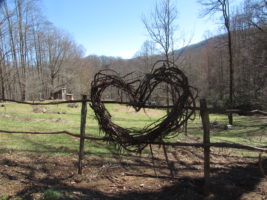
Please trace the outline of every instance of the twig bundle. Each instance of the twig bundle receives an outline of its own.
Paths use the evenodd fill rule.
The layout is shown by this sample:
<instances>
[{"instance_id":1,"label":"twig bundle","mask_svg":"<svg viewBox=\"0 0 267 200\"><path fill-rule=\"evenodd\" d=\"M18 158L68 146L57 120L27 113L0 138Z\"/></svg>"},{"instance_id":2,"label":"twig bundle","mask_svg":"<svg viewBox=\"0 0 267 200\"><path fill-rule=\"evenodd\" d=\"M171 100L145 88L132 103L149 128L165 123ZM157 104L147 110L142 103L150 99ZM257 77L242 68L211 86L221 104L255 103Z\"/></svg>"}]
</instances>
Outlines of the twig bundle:
<instances>
[{"instance_id":1,"label":"twig bundle","mask_svg":"<svg viewBox=\"0 0 267 200\"><path fill-rule=\"evenodd\" d=\"M95 76L91 86L91 106L94 111L99 124L100 128L106 135L109 139L111 141L127 150L141 152L147 145L150 142L160 141L167 136L173 135L177 134L177 130L188 120L194 118L195 108L195 100L196 98L195 89L189 86L188 80L184 73L171 63L173 67L164 67L166 66L170 66L170 62L165 65L166 61L160 61L164 64L160 68L154 69L151 73L146 74L143 80L138 79L129 82L124 80L129 76L120 77L115 71L109 70L103 70L97 73ZM132 106L137 111L145 107L153 91L162 83L164 83L171 88L171 95L173 103L173 107L165 116L140 130L124 128L112 122L112 118L101 99L104 91L110 87L114 87L124 92L128 98L128 105ZM135 86L138 85L135 90Z\"/></svg>"}]
</instances>

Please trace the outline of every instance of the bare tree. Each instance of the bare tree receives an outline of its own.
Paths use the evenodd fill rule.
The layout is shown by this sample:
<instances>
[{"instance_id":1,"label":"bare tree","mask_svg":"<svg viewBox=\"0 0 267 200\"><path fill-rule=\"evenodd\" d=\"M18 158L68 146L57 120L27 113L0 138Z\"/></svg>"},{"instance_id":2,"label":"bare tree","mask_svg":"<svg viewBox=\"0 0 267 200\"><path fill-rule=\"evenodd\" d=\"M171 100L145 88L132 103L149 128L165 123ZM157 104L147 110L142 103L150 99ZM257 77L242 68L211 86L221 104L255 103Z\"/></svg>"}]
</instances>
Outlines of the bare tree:
<instances>
[{"instance_id":1,"label":"bare tree","mask_svg":"<svg viewBox=\"0 0 267 200\"><path fill-rule=\"evenodd\" d=\"M170 67L170 61L174 62L174 47L175 41L174 43L175 34L177 27L176 21L178 12L173 0L161 0L156 3L154 11L151 13L150 18L143 17L143 22L151 39L159 48L163 54L164 58L167 62L167 67ZM166 101L167 105L170 105L170 101L169 97L170 89L172 90L167 84L165 88L166 90ZM169 110L166 111L169 112Z\"/></svg>"},{"instance_id":2,"label":"bare tree","mask_svg":"<svg viewBox=\"0 0 267 200\"><path fill-rule=\"evenodd\" d=\"M41 11L38 6L38 0L5 0L0 6L0 89L2 98L8 97L8 98L25 100L30 99L35 99L40 96L41 92L46 99L56 89L60 87L64 87L72 81L75 76L72 73L75 68L77 62L81 57L80 49L68 35L57 29L41 15Z\"/></svg>"},{"instance_id":3,"label":"bare tree","mask_svg":"<svg viewBox=\"0 0 267 200\"><path fill-rule=\"evenodd\" d=\"M249 25L251 25L261 31L266 33L267 32L266 28L267 24L267 1L265 0L246 0L244 3L246 18Z\"/></svg>"},{"instance_id":4,"label":"bare tree","mask_svg":"<svg viewBox=\"0 0 267 200\"><path fill-rule=\"evenodd\" d=\"M159 46L162 51L163 51L165 59L170 62L170 54L173 49L174 44L175 32L177 28L176 20L177 18L177 9L172 0L160 0L158 3L157 1L154 11L151 13L150 18L143 17L143 22L146 28L151 39L155 44Z\"/></svg>"},{"instance_id":5,"label":"bare tree","mask_svg":"<svg viewBox=\"0 0 267 200\"><path fill-rule=\"evenodd\" d=\"M141 49L136 53L135 57L138 59L140 59L141 63L142 66L140 66L145 73L146 73L150 72L151 68L151 67L153 64L154 57L156 52L155 43L152 41L146 40L141 47Z\"/></svg>"},{"instance_id":6,"label":"bare tree","mask_svg":"<svg viewBox=\"0 0 267 200\"><path fill-rule=\"evenodd\" d=\"M203 15L212 15L218 12L222 14L224 26L226 29L227 33L227 37L229 60L229 105L231 109L233 106L234 85L234 65L233 61L232 42L231 23L230 13L230 9L229 0L199 0L200 4L204 7L204 11ZM229 114L229 123L233 125L233 119L232 114Z\"/></svg>"},{"instance_id":7,"label":"bare tree","mask_svg":"<svg viewBox=\"0 0 267 200\"><path fill-rule=\"evenodd\" d=\"M4 39L3 41L4 45L9 46L7 49L10 49L11 55L10 64L13 68L16 73L14 73L14 82L13 84L16 91L12 92L16 94L16 98L19 98L24 101L27 97L27 85L28 77L27 79L28 74L28 70L30 62L30 45L31 29L32 25L29 18L30 14L35 11L35 0L14 0L10 1L3 1L3 4L1 6L1 11L3 15L6 20L4 27L6 27L6 31L4 35Z\"/></svg>"},{"instance_id":8,"label":"bare tree","mask_svg":"<svg viewBox=\"0 0 267 200\"><path fill-rule=\"evenodd\" d=\"M263 105L266 100L266 92L267 60L266 54L267 54L267 0L247 0L243 3L241 8L235 15L232 20L233 22L233 29L236 33L233 40L234 44L235 54L238 53L235 60L237 71L239 68L239 72L235 73L241 78L236 84L240 84L239 89L240 93L243 93L250 105L261 103L259 104ZM265 99L263 101L260 99Z\"/></svg>"}]
</instances>

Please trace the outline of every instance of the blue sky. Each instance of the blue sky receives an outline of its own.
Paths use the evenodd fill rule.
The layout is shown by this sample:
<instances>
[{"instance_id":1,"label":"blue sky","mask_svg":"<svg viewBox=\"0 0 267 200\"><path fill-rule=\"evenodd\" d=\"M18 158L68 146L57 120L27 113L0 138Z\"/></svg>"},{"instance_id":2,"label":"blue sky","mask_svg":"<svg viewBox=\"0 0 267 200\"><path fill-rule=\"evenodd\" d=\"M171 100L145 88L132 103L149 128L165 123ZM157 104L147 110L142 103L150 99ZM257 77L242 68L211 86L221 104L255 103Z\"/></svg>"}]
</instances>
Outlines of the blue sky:
<instances>
[{"instance_id":1,"label":"blue sky","mask_svg":"<svg viewBox=\"0 0 267 200\"><path fill-rule=\"evenodd\" d=\"M142 15L149 15L152 10L153 10L156 0L42 0L42 4L44 15L57 27L70 33L76 42L84 47L86 55L95 55L118 56L124 58L131 58L140 48L143 43L148 37L146 30L141 19ZM209 30L214 34L217 30L216 26L212 20L206 18L204 19L199 18L200 7L196 0L177 0L178 16L177 22L179 27L179 33L185 40L187 44L191 38L191 44L203 40L207 30ZM182 46L183 42L177 42L177 46Z\"/></svg>"}]
</instances>

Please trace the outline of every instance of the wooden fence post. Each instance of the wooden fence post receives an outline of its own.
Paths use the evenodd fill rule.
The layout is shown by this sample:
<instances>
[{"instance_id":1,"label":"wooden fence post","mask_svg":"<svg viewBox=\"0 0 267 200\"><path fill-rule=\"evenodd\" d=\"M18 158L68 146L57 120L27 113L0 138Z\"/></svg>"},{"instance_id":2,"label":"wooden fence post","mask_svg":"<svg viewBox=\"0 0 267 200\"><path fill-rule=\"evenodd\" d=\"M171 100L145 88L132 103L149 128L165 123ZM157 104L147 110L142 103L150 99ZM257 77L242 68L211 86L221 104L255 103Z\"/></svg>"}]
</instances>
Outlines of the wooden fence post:
<instances>
[{"instance_id":1,"label":"wooden fence post","mask_svg":"<svg viewBox=\"0 0 267 200\"><path fill-rule=\"evenodd\" d=\"M87 95L82 95L82 100L81 116L80 133L80 143L79 152L78 169L78 174L82 174L82 162L84 154L84 141L85 131L86 123L87 107Z\"/></svg>"},{"instance_id":2,"label":"wooden fence post","mask_svg":"<svg viewBox=\"0 0 267 200\"><path fill-rule=\"evenodd\" d=\"M209 113L207 107L206 101L205 99L201 99L200 102L200 112L203 128L203 135L204 153L204 195L208 196L210 191L209 192L210 182L210 145L209 147L210 141L210 128Z\"/></svg>"},{"instance_id":3,"label":"wooden fence post","mask_svg":"<svg viewBox=\"0 0 267 200\"><path fill-rule=\"evenodd\" d=\"M230 125L233 125L233 113L229 113L228 116L228 121Z\"/></svg>"}]
</instances>

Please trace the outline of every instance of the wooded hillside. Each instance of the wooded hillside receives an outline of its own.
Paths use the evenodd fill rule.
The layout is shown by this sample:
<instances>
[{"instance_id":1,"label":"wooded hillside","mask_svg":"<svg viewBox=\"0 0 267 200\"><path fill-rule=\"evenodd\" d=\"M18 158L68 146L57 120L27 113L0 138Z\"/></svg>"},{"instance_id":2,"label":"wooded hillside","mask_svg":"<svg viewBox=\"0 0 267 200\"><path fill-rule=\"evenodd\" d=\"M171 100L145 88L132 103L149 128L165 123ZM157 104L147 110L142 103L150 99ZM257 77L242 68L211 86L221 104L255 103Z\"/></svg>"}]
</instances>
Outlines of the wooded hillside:
<instances>
[{"instance_id":1,"label":"wooded hillside","mask_svg":"<svg viewBox=\"0 0 267 200\"><path fill-rule=\"evenodd\" d=\"M146 41L134 58L126 59L102 56L88 56L84 58L82 48L66 33L58 29L42 15L37 2L33 0L12 0L1 3L0 22L0 96L4 99L32 100L49 99L56 90L66 87L68 92L73 93L75 98L80 98L81 93L89 94L91 80L97 71L103 69L113 69L122 75L132 72L139 76L151 71L152 65L156 60L164 58L164 55L157 51L152 41ZM247 109L260 108L266 108L267 90L267 10L266 0L251 1L245 0L231 17L231 26L234 75L234 107ZM199 90L199 96L208 98L210 103L219 109L228 105L229 97L229 70L228 66L229 58L227 46L227 36L223 30L221 35L211 37L199 43L176 50L170 52L174 58L175 64L188 75L190 83Z\"/></svg>"}]
</instances>

